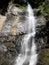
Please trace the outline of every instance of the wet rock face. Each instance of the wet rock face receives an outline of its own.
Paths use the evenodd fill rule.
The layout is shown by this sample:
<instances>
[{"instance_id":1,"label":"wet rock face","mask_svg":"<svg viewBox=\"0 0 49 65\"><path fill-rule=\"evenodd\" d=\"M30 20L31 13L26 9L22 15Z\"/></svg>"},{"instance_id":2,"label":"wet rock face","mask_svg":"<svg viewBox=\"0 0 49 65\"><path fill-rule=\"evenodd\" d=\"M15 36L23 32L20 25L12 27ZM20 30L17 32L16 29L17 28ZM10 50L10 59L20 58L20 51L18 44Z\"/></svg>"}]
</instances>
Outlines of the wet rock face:
<instances>
[{"instance_id":1,"label":"wet rock face","mask_svg":"<svg viewBox=\"0 0 49 65\"><path fill-rule=\"evenodd\" d=\"M20 36L6 36L0 37L0 65L14 65L15 58L17 57L20 52L21 47L21 43L23 36L19 35Z\"/></svg>"},{"instance_id":2,"label":"wet rock face","mask_svg":"<svg viewBox=\"0 0 49 65\"><path fill-rule=\"evenodd\" d=\"M0 14L5 15L5 14L7 11L7 10L9 3L11 0L2 0L4 1L0 0ZM15 0L11 2L15 3L13 4L24 5L26 4L26 0Z\"/></svg>"},{"instance_id":3,"label":"wet rock face","mask_svg":"<svg viewBox=\"0 0 49 65\"><path fill-rule=\"evenodd\" d=\"M2 0L4 1L0 0L0 12L2 15L6 15L5 14L7 11L8 6L10 1L11 1L15 4L17 5L18 3L18 6L21 5L23 6L24 4L26 6L29 1L30 5L34 8L36 8L44 1L46 0L37 0L39 1L35 0ZM3 12L4 12L4 13L3 14Z\"/></svg>"},{"instance_id":4,"label":"wet rock face","mask_svg":"<svg viewBox=\"0 0 49 65\"><path fill-rule=\"evenodd\" d=\"M7 14L7 19L6 18L5 25L3 26L3 31L4 31L3 34L5 31L4 31L4 28L6 28L8 33L12 33L11 36L10 35L4 37L4 36L2 36L0 37L0 49L2 49L0 50L0 58L2 58L0 59L1 62L0 62L0 65L15 65L13 63L16 57L20 53L20 49L21 49L21 42L25 33L26 34L29 31L27 30L27 25L26 25L25 17L26 16L25 13L23 13L24 10L22 12L22 9L21 10L19 8L18 9L14 6L14 8L12 8L12 10L11 9L8 11L8 14ZM37 43L37 46L38 48L37 51L39 53L41 49L41 46L43 46L44 45L44 40L43 40L44 39L39 36L39 37L36 37L36 43ZM45 21L44 18L42 16L38 18L37 22L38 22L38 25L37 26L39 25L40 26L40 25L45 25L44 21ZM10 30L10 32L8 32L8 28L6 27L10 25L12 29L12 32L11 29L9 29ZM16 31L17 33L16 33L16 35L13 35L13 31ZM17 33L20 33L17 35ZM40 28L38 27L38 29ZM41 33L40 31L39 33ZM18 29L18 32L17 32ZM18 19L17 18L18 17ZM41 21L43 21L41 22ZM17 27L17 26L19 26ZM42 47L42 48L44 48ZM8 25L7 24L8 24ZM7 25L7 26L6 25ZM15 32L14 32L15 33ZM41 44L42 43L42 44Z\"/></svg>"}]
</instances>

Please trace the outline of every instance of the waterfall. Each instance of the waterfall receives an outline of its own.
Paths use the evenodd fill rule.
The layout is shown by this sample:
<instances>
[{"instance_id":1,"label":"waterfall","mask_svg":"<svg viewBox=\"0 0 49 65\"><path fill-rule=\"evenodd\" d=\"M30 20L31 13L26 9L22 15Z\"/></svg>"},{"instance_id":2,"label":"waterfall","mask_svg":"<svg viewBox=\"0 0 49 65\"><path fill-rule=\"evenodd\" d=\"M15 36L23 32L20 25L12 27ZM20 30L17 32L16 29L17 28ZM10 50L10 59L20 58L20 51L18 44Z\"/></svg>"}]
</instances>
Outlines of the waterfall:
<instances>
[{"instance_id":1,"label":"waterfall","mask_svg":"<svg viewBox=\"0 0 49 65\"><path fill-rule=\"evenodd\" d=\"M22 40L21 44L22 44L21 50L20 53L16 59L15 64L16 65L36 65L37 61L37 58L38 54L36 52L37 46L36 48L35 40L34 36L35 38L36 28L36 22L32 8L28 3L27 9L28 15L27 21L28 20L27 22L26 20L28 27L27 25L28 29L28 32L27 33ZM30 41L31 39L31 43Z\"/></svg>"}]
</instances>

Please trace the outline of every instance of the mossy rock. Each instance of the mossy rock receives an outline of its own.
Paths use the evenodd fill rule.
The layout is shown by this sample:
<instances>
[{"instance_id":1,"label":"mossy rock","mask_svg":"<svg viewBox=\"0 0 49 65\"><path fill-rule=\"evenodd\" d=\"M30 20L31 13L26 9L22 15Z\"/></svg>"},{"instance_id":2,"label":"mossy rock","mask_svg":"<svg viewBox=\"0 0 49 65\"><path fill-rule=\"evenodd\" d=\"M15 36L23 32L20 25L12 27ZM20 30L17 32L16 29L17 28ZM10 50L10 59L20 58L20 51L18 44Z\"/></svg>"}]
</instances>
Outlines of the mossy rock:
<instances>
[{"instance_id":1,"label":"mossy rock","mask_svg":"<svg viewBox=\"0 0 49 65\"><path fill-rule=\"evenodd\" d=\"M44 49L41 53L39 59L40 57L39 61L39 64L42 65L49 65L49 49Z\"/></svg>"}]
</instances>

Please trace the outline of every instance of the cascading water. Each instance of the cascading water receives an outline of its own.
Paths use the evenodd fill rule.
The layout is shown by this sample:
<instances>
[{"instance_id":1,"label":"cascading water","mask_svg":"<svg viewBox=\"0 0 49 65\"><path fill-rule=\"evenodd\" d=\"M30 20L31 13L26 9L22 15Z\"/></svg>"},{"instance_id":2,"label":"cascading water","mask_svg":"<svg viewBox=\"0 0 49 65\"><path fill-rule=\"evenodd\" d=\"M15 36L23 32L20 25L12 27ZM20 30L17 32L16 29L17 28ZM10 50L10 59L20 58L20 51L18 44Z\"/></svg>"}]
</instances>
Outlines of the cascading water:
<instances>
[{"instance_id":1,"label":"cascading water","mask_svg":"<svg viewBox=\"0 0 49 65\"><path fill-rule=\"evenodd\" d=\"M38 54L36 52L36 48L37 50L36 46L34 37L35 37L36 30L35 29L36 25L35 27L36 23L36 22L33 11L30 5L28 4L27 8L28 16L27 18L28 22L26 20L28 27L28 33L23 37L25 38L23 38L21 43L22 43L21 51L17 58L16 57L16 61L15 65L36 65L37 61L37 58ZM32 37L32 42L30 44L29 42Z\"/></svg>"}]
</instances>

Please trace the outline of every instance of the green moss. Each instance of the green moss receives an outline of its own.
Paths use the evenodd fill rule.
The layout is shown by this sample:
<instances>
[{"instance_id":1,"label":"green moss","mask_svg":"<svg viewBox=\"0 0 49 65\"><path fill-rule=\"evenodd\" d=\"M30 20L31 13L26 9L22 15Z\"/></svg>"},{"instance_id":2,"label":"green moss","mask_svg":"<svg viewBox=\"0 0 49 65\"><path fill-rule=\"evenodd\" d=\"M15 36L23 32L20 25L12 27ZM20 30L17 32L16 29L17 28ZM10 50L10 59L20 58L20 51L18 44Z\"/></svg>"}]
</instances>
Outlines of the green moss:
<instances>
[{"instance_id":1,"label":"green moss","mask_svg":"<svg viewBox=\"0 0 49 65\"><path fill-rule=\"evenodd\" d=\"M39 7L41 14L45 17L48 22L49 20L49 2L43 2Z\"/></svg>"},{"instance_id":2,"label":"green moss","mask_svg":"<svg viewBox=\"0 0 49 65\"><path fill-rule=\"evenodd\" d=\"M42 53L40 55L40 61L39 61L41 65L49 65L49 49L44 49Z\"/></svg>"}]
</instances>

